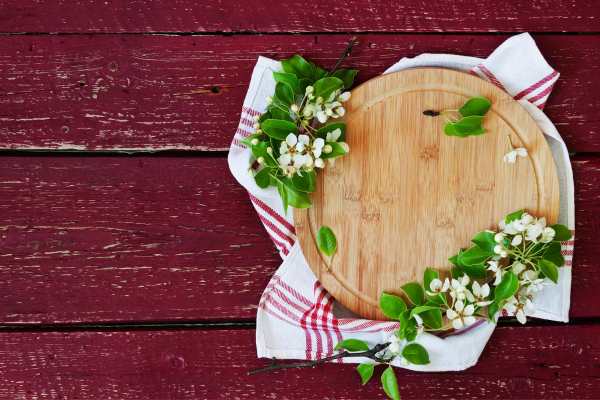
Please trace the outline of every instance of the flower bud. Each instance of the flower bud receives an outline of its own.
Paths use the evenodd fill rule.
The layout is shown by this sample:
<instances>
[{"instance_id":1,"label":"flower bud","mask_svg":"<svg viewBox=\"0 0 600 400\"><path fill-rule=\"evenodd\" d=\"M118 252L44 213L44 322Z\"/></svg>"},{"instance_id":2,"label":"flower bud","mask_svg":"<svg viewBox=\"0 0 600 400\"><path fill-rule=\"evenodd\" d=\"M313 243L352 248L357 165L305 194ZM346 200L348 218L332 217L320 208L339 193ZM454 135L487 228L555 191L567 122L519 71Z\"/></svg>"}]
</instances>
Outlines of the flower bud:
<instances>
[{"instance_id":1,"label":"flower bud","mask_svg":"<svg viewBox=\"0 0 600 400\"><path fill-rule=\"evenodd\" d=\"M253 118L253 120L258 122L260 118L260 115L255 115Z\"/></svg>"},{"instance_id":2,"label":"flower bud","mask_svg":"<svg viewBox=\"0 0 600 400\"><path fill-rule=\"evenodd\" d=\"M270 155L272 155L273 152L272 147L268 146L270 147L267 147L266 152Z\"/></svg>"},{"instance_id":3,"label":"flower bud","mask_svg":"<svg viewBox=\"0 0 600 400\"><path fill-rule=\"evenodd\" d=\"M256 132L257 134L261 134L263 131L261 129L257 129Z\"/></svg>"},{"instance_id":4,"label":"flower bud","mask_svg":"<svg viewBox=\"0 0 600 400\"><path fill-rule=\"evenodd\" d=\"M306 94L310 94L313 93L314 89L312 85L311 87L310 85L306 87L305 92Z\"/></svg>"},{"instance_id":5,"label":"flower bud","mask_svg":"<svg viewBox=\"0 0 600 400\"><path fill-rule=\"evenodd\" d=\"M262 165L262 163L263 165L265 161L263 157L258 157L257 162Z\"/></svg>"},{"instance_id":6,"label":"flower bud","mask_svg":"<svg viewBox=\"0 0 600 400\"><path fill-rule=\"evenodd\" d=\"M322 104L323 102L323 98L319 96L318 98L317 96L316 103L318 104Z\"/></svg>"},{"instance_id":7,"label":"flower bud","mask_svg":"<svg viewBox=\"0 0 600 400\"><path fill-rule=\"evenodd\" d=\"M324 147L323 145L323 150L322 148L323 153L327 154L331 153L333 149L331 145L327 144Z\"/></svg>"},{"instance_id":8,"label":"flower bud","mask_svg":"<svg viewBox=\"0 0 600 400\"><path fill-rule=\"evenodd\" d=\"M259 140L257 138L253 138L251 141L251 144L254 145L254 146L259 144Z\"/></svg>"},{"instance_id":9,"label":"flower bud","mask_svg":"<svg viewBox=\"0 0 600 400\"><path fill-rule=\"evenodd\" d=\"M324 162L321 158L317 158L314 162L314 166L318 168L324 168Z\"/></svg>"},{"instance_id":10,"label":"flower bud","mask_svg":"<svg viewBox=\"0 0 600 400\"><path fill-rule=\"evenodd\" d=\"M256 123L253 125L254 129L259 129L260 128L260 124L258 123Z\"/></svg>"},{"instance_id":11,"label":"flower bud","mask_svg":"<svg viewBox=\"0 0 600 400\"><path fill-rule=\"evenodd\" d=\"M292 112L297 113L298 113L299 109L298 105L296 104L292 104L290 108Z\"/></svg>"}]
</instances>

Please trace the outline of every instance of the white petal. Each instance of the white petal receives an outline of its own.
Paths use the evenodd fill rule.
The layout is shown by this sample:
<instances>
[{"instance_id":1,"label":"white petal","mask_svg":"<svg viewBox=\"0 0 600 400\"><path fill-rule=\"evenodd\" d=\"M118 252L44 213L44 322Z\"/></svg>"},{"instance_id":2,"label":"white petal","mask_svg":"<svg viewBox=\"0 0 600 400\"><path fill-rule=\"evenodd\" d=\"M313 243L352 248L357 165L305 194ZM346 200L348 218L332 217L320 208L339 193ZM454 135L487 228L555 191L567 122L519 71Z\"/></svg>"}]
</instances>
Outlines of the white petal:
<instances>
[{"instance_id":1,"label":"white petal","mask_svg":"<svg viewBox=\"0 0 600 400\"><path fill-rule=\"evenodd\" d=\"M285 167L289 165L292 159L290 154L288 153L284 153L286 154L282 154L278 159L279 165L283 167Z\"/></svg>"},{"instance_id":2,"label":"white petal","mask_svg":"<svg viewBox=\"0 0 600 400\"><path fill-rule=\"evenodd\" d=\"M472 316L468 316L464 318L464 324L467 326L469 326L475 323L476 322L476 318Z\"/></svg>"},{"instance_id":3,"label":"white petal","mask_svg":"<svg viewBox=\"0 0 600 400\"><path fill-rule=\"evenodd\" d=\"M433 279L430 283L430 290L434 292L438 291L442 286L442 281L436 278L437 279Z\"/></svg>"},{"instance_id":4,"label":"white petal","mask_svg":"<svg viewBox=\"0 0 600 400\"><path fill-rule=\"evenodd\" d=\"M523 239L522 235L517 235L515 236L514 236L511 242L512 247L513 246L517 246L521 244Z\"/></svg>"},{"instance_id":5,"label":"white petal","mask_svg":"<svg viewBox=\"0 0 600 400\"><path fill-rule=\"evenodd\" d=\"M484 298L485 298L489 296L490 292L490 287L486 282L481 288L481 293L480 291L481 296L479 297Z\"/></svg>"},{"instance_id":6,"label":"white petal","mask_svg":"<svg viewBox=\"0 0 600 400\"><path fill-rule=\"evenodd\" d=\"M515 163L517 155L515 151L514 150L505 154L503 158L503 161L507 163Z\"/></svg>"},{"instance_id":7,"label":"white petal","mask_svg":"<svg viewBox=\"0 0 600 400\"><path fill-rule=\"evenodd\" d=\"M315 167L320 168L324 168L324 162L321 158L317 158L314 162Z\"/></svg>"},{"instance_id":8,"label":"white petal","mask_svg":"<svg viewBox=\"0 0 600 400\"><path fill-rule=\"evenodd\" d=\"M335 113L340 117L344 116L345 114L345 108L340 106L335 109Z\"/></svg>"},{"instance_id":9,"label":"white petal","mask_svg":"<svg viewBox=\"0 0 600 400\"><path fill-rule=\"evenodd\" d=\"M452 320L452 325L454 329L461 329L463 327L463 323L462 319L458 318Z\"/></svg>"},{"instance_id":10,"label":"white petal","mask_svg":"<svg viewBox=\"0 0 600 400\"><path fill-rule=\"evenodd\" d=\"M293 166L298 169L302 167L306 162L306 157L305 155L296 154L293 158L294 163Z\"/></svg>"},{"instance_id":11,"label":"white petal","mask_svg":"<svg viewBox=\"0 0 600 400\"><path fill-rule=\"evenodd\" d=\"M455 310L460 313L464 308L464 304L462 300L457 300L454 306L454 308Z\"/></svg>"},{"instance_id":12,"label":"white petal","mask_svg":"<svg viewBox=\"0 0 600 400\"><path fill-rule=\"evenodd\" d=\"M505 235L503 234L505 233L496 233L494 237L495 242L497 243L501 243L503 240Z\"/></svg>"},{"instance_id":13,"label":"white petal","mask_svg":"<svg viewBox=\"0 0 600 400\"><path fill-rule=\"evenodd\" d=\"M289 133L286 139L287 144L291 147L295 145L297 145L296 144L298 140L297 136L293 133Z\"/></svg>"},{"instance_id":14,"label":"white petal","mask_svg":"<svg viewBox=\"0 0 600 400\"><path fill-rule=\"evenodd\" d=\"M323 111L318 111L316 114L316 116L318 120L320 123L324 123L326 122L328 118L327 114Z\"/></svg>"},{"instance_id":15,"label":"white petal","mask_svg":"<svg viewBox=\"0 0 600 400\"><path fill-rule=\"evenodd\" d=\"M475 296L479 297L481 293L481 288L480 284L476 281L474 281L472 285L472 291Z\"/></svg>"},{"instance_id":16,"label":"white petal","mask_svg":"<svg viewBox=\"0 0 600 400\"><path fill-rule=\"evenodd\" d=\"M471 303L464 308L463 315L468 316L472 315L474 312L474 307Z\"/></svg>"},{"instance_id":17,"label":"white petal","mask_svg":"<svg viewBox=\"0 0 600 400\"><path fill-rule=\"evenodd\" d=\"M449 279L447 277L444 281L444 283L442 287L441 292L445 292L449 289L450 283Z\"/></svg>"},{"instance_id":18,"label":"white petal","mask_svg":"<svg viewBox=\"0 0 600 400\"><path fill-rule=\"evenodd\" d=\"M289 148L286 142L282 142L280 146L279 152L283 155L284 154L288 153L289 149Z\"/></svg>"},{"instance_id":19,"label":"white petal","mask_svg":"<svg viewBox=\"0 0 600 400\"><path fill-rule=\"evenodd\" d=\"M324 147L325 143L324 139L322 138L316 138L313 144L313 148L316 149L321 149Z\"/></svg>"},{"instance_id":20,"label":"white petal","mask_svg":"<svg viewBox=\"0 0 600 400\"><path fill-rule=\"evenodd\" d=\"M446 311L446 315L448 319L452 320L458 317L458 313L452 309L449 309Z\"/></svg>"},{"instance_id":21,"label":"white petal","mask_svg":"<svg viewBox=\"0 0 600 400\"><path fill-rule=\"evenodd\" d=\"M515 152L518 156L522 157L526 157L528 153L527 154L527 149L521 147L516 149L515 148Z\"/></svg>"},{"instance_id":22,"label":"white petal","mask_svg":"<svg viewBox=\"0 0 600 400\"><path fill-rule=\"evenodd\" d=\"M308 135L302 134L298 136L298 140L300 144L301 143L305 145L308 145L310 141L310 137Z\"/></svg>"},{"instance_id":23,"label":"white petal","mask_svg":"<svg viewBox=\"0 0 600 400\"><path fill-rule=\"evenodd\" d=\"M521 324L525 324L526 322L526 316L523 310L521 309L519 309L516 314L517 321L518 320Z\"/></svg>"},{"instance_id":24,"label":"white petal","mask_svg":"<svg viewBox=\"0 0 600 400\"><path fill-rule=\"evenodd\" d=\"M342 133L341 129L339 128L337 128L327 133L326 141L329 142L336 142L340 137Z\"/></svg>"}]
</instances>

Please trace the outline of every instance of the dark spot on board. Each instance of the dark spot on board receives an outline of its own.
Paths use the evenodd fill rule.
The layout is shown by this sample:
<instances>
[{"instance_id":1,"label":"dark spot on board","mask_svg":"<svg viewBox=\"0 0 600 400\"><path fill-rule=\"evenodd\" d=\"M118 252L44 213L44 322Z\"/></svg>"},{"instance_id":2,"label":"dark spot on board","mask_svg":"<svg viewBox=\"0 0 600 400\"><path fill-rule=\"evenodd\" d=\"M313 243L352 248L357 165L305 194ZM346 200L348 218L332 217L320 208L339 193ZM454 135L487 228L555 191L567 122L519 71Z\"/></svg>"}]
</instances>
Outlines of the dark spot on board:
<instances>
[{"instance_id":1,"label":"dark spot on board","mask_svg":"<svg viewBox=\"0 0 600 400\"><path fill-rule=\"evenodd\" d=\"M216 86L212 86L210 90L211 92L215 94L219 94L221 90L220 87Z\"/></svg>"}]
</instances>

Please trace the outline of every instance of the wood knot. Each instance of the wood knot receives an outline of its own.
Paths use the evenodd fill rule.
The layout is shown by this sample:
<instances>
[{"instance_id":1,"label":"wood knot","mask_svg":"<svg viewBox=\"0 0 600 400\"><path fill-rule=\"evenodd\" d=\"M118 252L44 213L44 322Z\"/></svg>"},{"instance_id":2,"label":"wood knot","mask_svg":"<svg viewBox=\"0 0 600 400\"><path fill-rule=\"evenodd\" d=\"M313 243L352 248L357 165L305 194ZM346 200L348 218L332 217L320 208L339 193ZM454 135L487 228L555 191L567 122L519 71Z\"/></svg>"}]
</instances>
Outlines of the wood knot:
<instances>
[{"instance_id":1,"label":"wood knot","mask_svg":"<svg viewBox=\"0 0 600 400\"><path fill-rule=\"evenodd\" d=\"M437 160L439 156L439 149L437 145L431 145L423 148L420 154L420 158L427 161L428 160Z\"/></svg>"}]
</instances>

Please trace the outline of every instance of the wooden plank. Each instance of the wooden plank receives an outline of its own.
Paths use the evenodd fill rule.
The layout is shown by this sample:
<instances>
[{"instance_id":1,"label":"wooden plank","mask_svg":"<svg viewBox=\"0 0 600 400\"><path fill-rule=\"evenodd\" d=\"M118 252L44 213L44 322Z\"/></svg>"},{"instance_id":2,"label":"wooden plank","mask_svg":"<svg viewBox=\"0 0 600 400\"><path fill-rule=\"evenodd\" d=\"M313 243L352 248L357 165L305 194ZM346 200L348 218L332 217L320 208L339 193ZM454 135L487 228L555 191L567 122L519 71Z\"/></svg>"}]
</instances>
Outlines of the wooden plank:
<instances>
[{"instance_id":1,"label":"wooden plank","mask_svg":"<svg viewBox=\"0 0 600 400\"><path fill-rule=\"evenodd\" d=\"M256 58L260 55L281 59L297 51L327 66L331 66L348 39L347 35L177 36L102 35L98 36L0 36L0 149L15 149L137 150L146 151L166 149L226 150L237 127L242 103ZM600 120L595 117L600 106L598 75L600 64L585 62L600 57L600 41L596 35L583 36L543 35L536 38L542 51L552 65L562 73L546 108L548 115L554 120L572 151L583 152L600 151ZM486 56L508 36L502 35L359 35L360 44L348 62L361 70L359 82L377 75L400 58L428 52L442 52Z\"/></svg>"},{"instance_id":2,"label":"wooden plank","mask_svg":"<svg viewBox=\"0 0 600 400\"><path fill-rule=\"evenodd\" d=\"M365 386L361 386L353 365L330 364L311 369L279 371L275 373L248 376L246 371L265 365L266 361L256 359L254 330L177 331L0 333L0 373L3 383L0 387L0 397L10 399L82 398L97 399L324 399L383 399L378 376ZM464 372L432 373L418 373L396 369L402 396L406 399L478 399L482 398L497 399L597 399L600 395L600 367L597 362L600 357L600 328L597 324L584 326L502 327L497 329L477 365Z\"/></svg>"},{"instance_id":3,"label":"wooden plank","mask_svg":"<svg viewBox=\"0 0 600 400\"><path fill-rule=\"evenodd\" d=\"M9 0L2 2L3 15L0 21L0 32L220 32L412 32L416 31L439 32L494 32L547 31L600 32L600 12L593 1L567 0L554 1L538 0L523 2L500 1L458 2L447 0L428 2L417 0L407 0L400 2L392 2L381 0L371 1L367 4L361 1L350 1L342 3L317 2L309 6L304 2L296 0L277 3L264 0L203 2L189 0L159 1L146 1L141 5L123 0L115 0L107 3L88 0L75 2L63 0L42 2Z\"/></svg>"},{"instance_id":4,"label":"wooden plank","mask_svg":"<svg viewBox=\"0 0 600 400\"><path fill-rule=\"evenodd\" d=\"M229 174L225 160L221 158L151 157L5 157L0 159L0 323L51 323L172 320L189 321L252 319L260 296L280 260L252 208L245 192ZM577 235L573 274L571 317L600 317L599 276L597 272L600 249L598 245L600 169L600 157L575 157L577 212Z\"/></svg>"}]
</instances>

